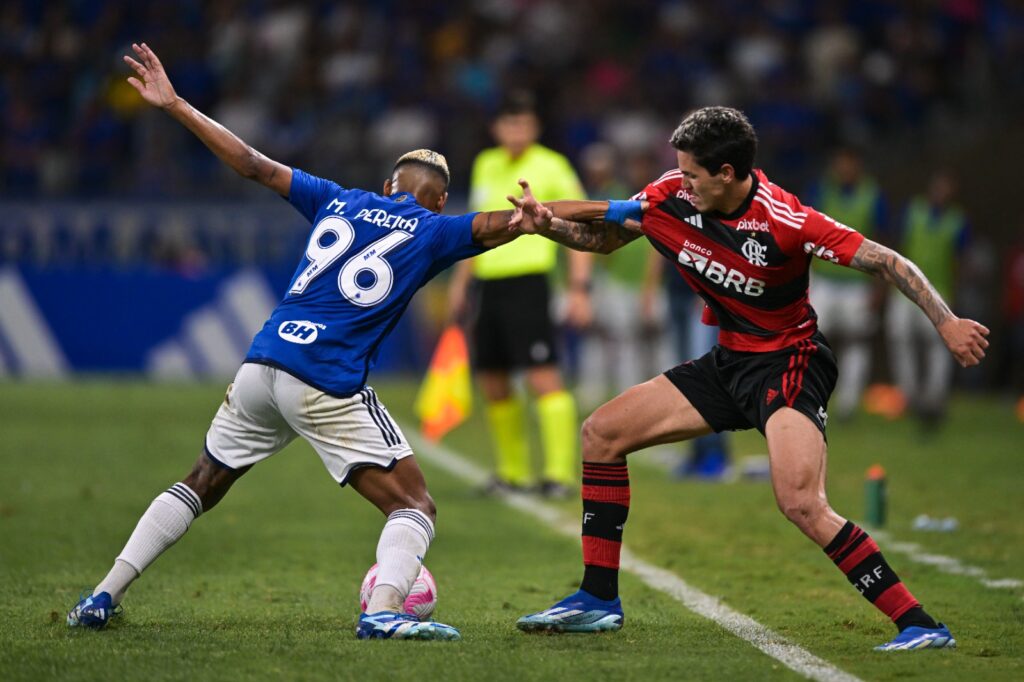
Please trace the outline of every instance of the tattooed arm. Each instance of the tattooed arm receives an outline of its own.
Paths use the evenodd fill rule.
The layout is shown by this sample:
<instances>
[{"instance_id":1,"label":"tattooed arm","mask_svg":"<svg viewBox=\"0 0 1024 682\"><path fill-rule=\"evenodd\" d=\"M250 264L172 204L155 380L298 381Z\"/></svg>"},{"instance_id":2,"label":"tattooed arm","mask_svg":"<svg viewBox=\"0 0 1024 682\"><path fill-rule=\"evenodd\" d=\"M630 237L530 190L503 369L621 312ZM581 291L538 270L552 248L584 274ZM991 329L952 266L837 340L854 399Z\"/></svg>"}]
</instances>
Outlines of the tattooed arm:
<instances>
[{"instance_id":1,"label":"tattooed arm","mask_svg":"<svg viewBox=\"0 0 1024 682\"><path fill-rule=\"evenodd\" d=\"M540 235L575 250L608 254L641 236L639 222L629 219L622 224L600 220L608 210L608 202L584 201L562 201L542 204L536 200L527 181L521 179L519 183L523 189L523 196L519 198L509 195L508 199L517 209L511 223L512 228L523 233ZM646 211L646 202L642 206Z\"/></svg>"},{"instance_id":2,"label":"tattooed arm","mask_svg":"<svg viewBox=\"0 0 1024 682\"><path fill-rule=\"evenodd\" d=\"M575 250L608 254L641 236L638 225L631 222L626 226L602 221L586 222L571 221L559 218L551 218L550 224L545 228L538 224L536 233Z\"/></svg>"},{"instance_id":3,"label":"tattooed arm","mask_svg":"<svg viewBox=\"0 0 1024 682\"><path fill-rule=\"evenodd\" d=\"M866 238L851 260L850 266L863 272L880 277L893 284L909 299L920 307L936 327L954 316L945 302L916 265L896 252Z\"/></svg>"},{"instance_id":4,"label":"tattooed arm","mask_svg":"<svg viewBox=\"0 0 1024 682\"><path fill-rule=\"evenodd\" d=\"M911 261L898 253L871 240L865 239L851 260L850 267L881 278L893 284L910 300L920 307L935 326L946 345L960 364L965 367L976 365L984 358L988 342L985 338L990 330L975 321L956 317L942 298L917 266Z\"/></svg>"}]
</instances>

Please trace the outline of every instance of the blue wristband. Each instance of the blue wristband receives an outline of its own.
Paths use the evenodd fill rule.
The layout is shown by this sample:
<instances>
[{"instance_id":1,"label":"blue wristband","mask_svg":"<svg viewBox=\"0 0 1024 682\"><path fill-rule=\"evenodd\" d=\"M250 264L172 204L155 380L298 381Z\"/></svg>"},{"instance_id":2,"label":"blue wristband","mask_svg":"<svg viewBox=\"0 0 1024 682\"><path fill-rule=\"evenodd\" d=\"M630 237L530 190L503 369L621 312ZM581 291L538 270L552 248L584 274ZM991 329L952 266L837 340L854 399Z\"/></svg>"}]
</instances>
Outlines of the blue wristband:
<instances>
[{"instance_id":1,"label":"blue wristband","mask_svg":"<svg viewBox=\"0 0 1024 682\"><path fill-rule=\"evenodd\" d=\"M642 212L641 201L625 200L610 200L608 203L608 208L604 218L605 221L622 224L627 220L632 219L638 221L642 221Z\"/></svg>"}]
</instances>

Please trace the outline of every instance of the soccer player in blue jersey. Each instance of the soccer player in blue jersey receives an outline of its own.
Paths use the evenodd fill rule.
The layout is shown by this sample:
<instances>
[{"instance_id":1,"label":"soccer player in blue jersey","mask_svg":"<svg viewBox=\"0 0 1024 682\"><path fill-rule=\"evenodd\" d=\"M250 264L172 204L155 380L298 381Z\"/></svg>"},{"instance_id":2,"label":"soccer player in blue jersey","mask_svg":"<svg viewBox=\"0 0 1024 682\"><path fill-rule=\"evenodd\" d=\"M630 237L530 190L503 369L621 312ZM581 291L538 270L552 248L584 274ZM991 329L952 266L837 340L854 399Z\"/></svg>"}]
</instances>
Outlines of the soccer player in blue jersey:
<instances>
[{"instance_id":1,"label":"soccer player in blue jersey","mask_svg":"<svg viewBox=\"0 0 1024 682\"><path fill-rule=\"evenodd\" d=\"M339 185L270 160L177 96L157 56L145 43L132 45L137 58L123 57L139 77L127 79L148 103L161 108L187 128L233 170L281 194L315 226L287 293L256 337L206 435L204 450L186 477L155 498L139 522L109 573L68 615L68 625L102 628L115 613L129 585L163 552L181 538L198 516L214 507L252 465L276 453L299 435L308 440L338 484L351 486L388 516L375 553L379 569L374 589L356 630L358 638L434 639L455 640L461 636L455 628L402 613L402 607L434 535L435 506L406 439L366 380L381 345L418 288L452 263L513 239L518 234L508 229L512 210L447 217L438 214L446 206L449 172L444 156L425 149L400 156L380 195Z\"/></svg>"}]
</instances>

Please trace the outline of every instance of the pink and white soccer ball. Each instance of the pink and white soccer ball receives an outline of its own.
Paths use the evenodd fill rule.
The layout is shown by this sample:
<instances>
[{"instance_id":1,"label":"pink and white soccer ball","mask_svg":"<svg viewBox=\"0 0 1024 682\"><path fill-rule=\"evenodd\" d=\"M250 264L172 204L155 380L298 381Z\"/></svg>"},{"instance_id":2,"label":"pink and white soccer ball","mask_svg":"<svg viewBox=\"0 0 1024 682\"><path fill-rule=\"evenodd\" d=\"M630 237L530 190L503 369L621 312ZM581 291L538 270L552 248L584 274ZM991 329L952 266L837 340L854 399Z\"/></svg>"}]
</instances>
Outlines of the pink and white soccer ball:
<instances>
[{"instance_id":1,"label":"pink and white soccer ball","mask_svg":"<svg viewBox=\"0 0 1024 682\"><path fill-rule=\"evenodd\" d=\"M424 565L421 569L404 603L403 611L414 615L421 620L426 620L433 614L437 601L437 588L435 580L431 573ZM372 590L376 583L378 565L374 564L368 571L362 582L360 590L360 610L365 613Z\"/></svg>"}]
</instances>

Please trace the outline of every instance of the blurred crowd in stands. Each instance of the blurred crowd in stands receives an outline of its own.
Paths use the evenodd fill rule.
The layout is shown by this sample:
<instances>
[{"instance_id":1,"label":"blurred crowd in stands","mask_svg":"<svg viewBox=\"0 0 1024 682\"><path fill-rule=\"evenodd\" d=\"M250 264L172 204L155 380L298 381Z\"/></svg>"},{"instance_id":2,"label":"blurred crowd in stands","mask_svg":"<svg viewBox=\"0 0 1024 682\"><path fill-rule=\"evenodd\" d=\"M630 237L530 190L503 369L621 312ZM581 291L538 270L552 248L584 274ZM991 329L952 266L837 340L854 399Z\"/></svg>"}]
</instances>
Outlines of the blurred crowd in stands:
<instances>
[{"instance_id":1,"label":"blurred crowd in stands","mask_svg":"<svg viewBox=\"0 0 1024 682\"><path fill-rule=\"evenodd\" d=\"M269 156L345 184L373 190L404 150L431 146L447 155L453 173L454 210L464 206L472 157L491 143L488 126L504 92L523 87L536 93L544 129L541 142L567 155L586 177L593 195L626 197L675 163L666 139L685 110L712 103L743 108L760 134L759 164L786 187L812 188L826 177L833 151L844 146L856 147L884 187L892 231L880 220L880 239L897 246L907 200L926 191L934 159L955 159L959 149L990 149L1003 130L1021 130L1012 114L1024 104L1024 3L1021 0L463 0L436 4L412 0L294 2L281 0L178 0L177 2L7 0L0 5L0 201L20 203L21 209L8 209L0 231L0 262L127 262L136 258L185 270L215 264L271 263L290 259L297 248L288 211L253 209L229 217L196 207L192 218L155 209L147 201L272 201L263 189L234 177L181 126L143 104L125 79L130 74L121 57L133 41L145 41L158 52L180 94ZM958 304L1006 332L1014 381L1024 384L1024 242L1020 222L1014 225L979 214L996 196L979 196L966 183L986 157L958 155L972 237L958 256ZM105 199L120 203L97 209L72 204L43 218L33 213L44 201ZM595 156L607 160L601 173L588 168Z\"/></svg>"},{"instance_id":2,"label":"blurred crowd in stands","mask_svg":"<svg viewBox=\"0 0 1024 682\"><path fill-rule=\"evenodd\" d=\"M587 144L603 139L626 153L665 153L668 133L686 109L710 103L735 105L746 111L762 137L761 163L790 186L806 186L824 150L838 141L877 145L896 137L923 145L986 119L1002 100L1024 90L1024 3L1014 0L768 0L590 0L586 2L520 0L297 2L274 0L187 0L141 3L118 0L6 0L0 9L0 153L3 159L0 196L222 197L243 195L250 188L226 178L217 162L176 125L144 107L124 80L129 72L120 60L132 41L146 41L161 55L180 94L269 155L355 186L376 186L398 153L424 145L445 151L454 170L456 193L465 191L469 161L488 141L486 125L503 91L515 85L537 91L546 128L544 141L576 161Z\"/></svg>"}]
</instances>

